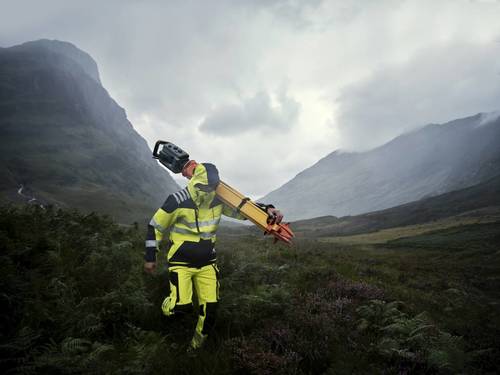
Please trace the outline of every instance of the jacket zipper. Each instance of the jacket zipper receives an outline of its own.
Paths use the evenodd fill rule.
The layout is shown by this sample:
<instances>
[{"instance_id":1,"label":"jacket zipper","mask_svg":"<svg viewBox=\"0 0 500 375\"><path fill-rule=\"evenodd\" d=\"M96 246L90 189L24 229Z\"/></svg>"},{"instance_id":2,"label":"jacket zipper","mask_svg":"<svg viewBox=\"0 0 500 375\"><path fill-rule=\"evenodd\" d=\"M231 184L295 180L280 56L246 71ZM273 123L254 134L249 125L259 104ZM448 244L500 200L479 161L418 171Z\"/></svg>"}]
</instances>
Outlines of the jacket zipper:
<instances>
[{"instance_id":1,"label":"jacket zipper","mask_svg":"<svg viewBox=\"0 0 500 375\"><path fill-rule=\"evenodd\" d=\"M195 208L195 215L196 227L199 234L200 232L198 218L198 208Z\"/></svg>"}]
</instances>

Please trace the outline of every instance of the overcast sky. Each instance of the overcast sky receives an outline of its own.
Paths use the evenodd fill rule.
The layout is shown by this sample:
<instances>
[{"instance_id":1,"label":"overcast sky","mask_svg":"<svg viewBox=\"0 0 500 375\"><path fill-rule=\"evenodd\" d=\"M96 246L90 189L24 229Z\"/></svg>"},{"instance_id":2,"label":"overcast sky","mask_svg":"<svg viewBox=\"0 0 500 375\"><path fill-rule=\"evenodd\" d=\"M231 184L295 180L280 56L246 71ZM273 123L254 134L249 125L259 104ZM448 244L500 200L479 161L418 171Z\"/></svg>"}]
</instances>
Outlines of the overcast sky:
<instances>
[{"instance_id":1,"label":"overcast sky","mask_svg":"<svg viewBox=\"0 0 500 375\"><path fill-rule=\"evenodd\" d=\"M103 84L112 96L126 111L136 130L152 145L158 139L169 140L186 149L194 160L215 162L225 181L255 199L275 189L335 149L364 150L377 146L402 133L428 123L438 123L477 113L500 110L500 3L496 1L421 1L319 1L283 1L279 0L239 1L124 1L17 1L2 1L0 16L0 46L5 47L40 38L65 40L88 52L97 62Z\"/></svg>"}]
</instances>

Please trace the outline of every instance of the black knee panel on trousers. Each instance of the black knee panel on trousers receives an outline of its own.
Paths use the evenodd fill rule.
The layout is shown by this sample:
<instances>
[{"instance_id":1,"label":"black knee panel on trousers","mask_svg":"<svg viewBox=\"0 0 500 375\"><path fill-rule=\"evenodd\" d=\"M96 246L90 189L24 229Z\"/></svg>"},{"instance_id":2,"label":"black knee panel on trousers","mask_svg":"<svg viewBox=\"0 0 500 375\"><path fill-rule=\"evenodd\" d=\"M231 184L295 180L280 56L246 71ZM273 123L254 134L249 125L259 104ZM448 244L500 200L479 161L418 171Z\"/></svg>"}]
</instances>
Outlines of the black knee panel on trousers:
<instances>
[{"instance_id":1,"label":"black knee panel on trousers","mask_svg":"<svg viewBox=\"0 0 500 375\"><path fill-rule=\"evenodd\" d=\"M187 314L192 312L193 310L193 305L191 304L180 305L176 304L173 310L175 313L176 314Z\"/></svg>"},{"instance_id":2,"label":"black knee panel on trousers","mask_svg":"<svg viewBox=\"0 0 500 375\"><path fill-rule=\"evenodd\" d=\"M205 320L203 326L202 334L208 334L210 330L214 327L216 318L217 308L218 303L216 302L207 302L206 305L206 313ZM200 315L203 315L203 306L199 306L201 307L200 311Z\"/></svg>"}]
</instances>

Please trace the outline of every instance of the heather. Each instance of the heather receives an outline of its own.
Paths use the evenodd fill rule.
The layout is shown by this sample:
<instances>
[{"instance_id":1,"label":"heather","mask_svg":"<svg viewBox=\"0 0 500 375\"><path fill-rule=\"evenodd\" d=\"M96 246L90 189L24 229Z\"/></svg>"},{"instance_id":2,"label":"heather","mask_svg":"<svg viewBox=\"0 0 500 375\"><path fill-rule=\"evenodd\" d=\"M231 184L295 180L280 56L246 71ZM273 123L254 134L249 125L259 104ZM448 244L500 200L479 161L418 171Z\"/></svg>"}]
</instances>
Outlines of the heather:
<instances>
[{"instance_id":1,"label":"heather","mask_svg":"<svg viewBox=\"0 0 500 375\"><path fill-rule=\"evenodd\" d=\"M221 274L221 298L216 329L205 348L194 357L185 351L195 324L195 314L172 322L162 316L159 307L162 299L168 292L167 271L162 250L158 272L152 276L143 273L144 228L140 225L117 225L109 217L51 208L5 206L0 211L1 337L0 349L2 373L180 374L261 374L492 373L498 368L500 327L498 308L500 301L499 256L498 247L500 228L498 222L467 225L376 243L337 242L298 238L294 246L273 245L268 237L248 235L220 235L217 249Z\"/></svg>"}]
</instances>

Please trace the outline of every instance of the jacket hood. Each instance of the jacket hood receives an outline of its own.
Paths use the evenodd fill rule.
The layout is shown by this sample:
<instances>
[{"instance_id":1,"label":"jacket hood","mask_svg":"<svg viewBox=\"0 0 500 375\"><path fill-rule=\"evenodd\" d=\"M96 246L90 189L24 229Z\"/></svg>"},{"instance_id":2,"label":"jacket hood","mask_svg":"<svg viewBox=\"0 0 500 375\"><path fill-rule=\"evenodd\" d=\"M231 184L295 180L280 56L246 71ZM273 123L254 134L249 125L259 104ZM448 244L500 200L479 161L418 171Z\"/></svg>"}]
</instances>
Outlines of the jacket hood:
<instances>
[{"instance_id":1,"label":"jacket hood","mask_svg":"<svg viewBox=\"0 0 500 375\"><path fill-rule=\"evenodd\" d=\"M202 163L197 165L195 169L192 177L189 181L187 187L192 199L198 207L209 207L216 195L215 191L207 192L202 191L195 186L198 184L205 185L209 185L215 188L218 184L220 182L219 175L217 168L213 164L209 163Z\"/></svg>"}]
</instances>

